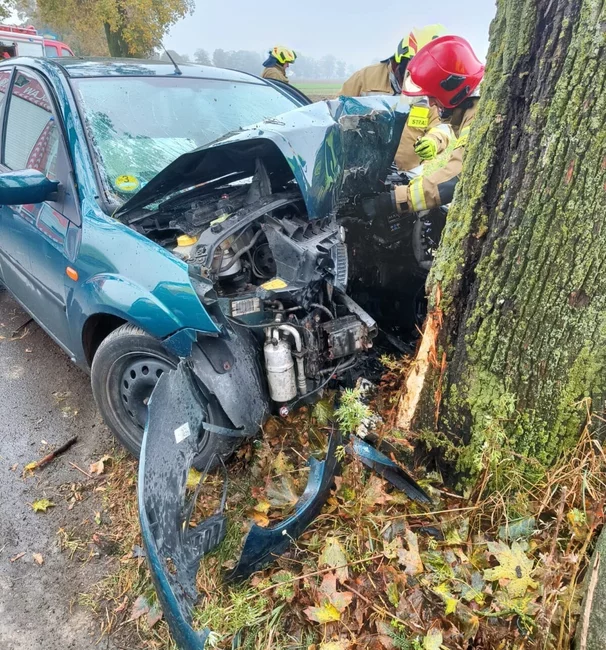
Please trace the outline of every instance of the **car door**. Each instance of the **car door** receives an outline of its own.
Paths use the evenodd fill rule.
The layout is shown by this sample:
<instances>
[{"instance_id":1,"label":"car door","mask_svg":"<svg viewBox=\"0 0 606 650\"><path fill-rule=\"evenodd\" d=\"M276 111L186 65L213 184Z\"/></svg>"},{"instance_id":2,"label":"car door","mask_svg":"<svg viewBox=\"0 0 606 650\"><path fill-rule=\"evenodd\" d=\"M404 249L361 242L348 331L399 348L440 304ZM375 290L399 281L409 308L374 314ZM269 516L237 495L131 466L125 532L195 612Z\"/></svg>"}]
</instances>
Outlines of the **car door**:
<instances>
[{"instance_id":1,"label":"car door","mask_svg":"<svg viewBox=\"0 0 606 650\"><path fill-rule=\"evenodd\" d=\"M5 67L0 70L0 143L3 136L3 121L4 109L6 104L6 100L10 91L11 80L14 69L13 67ZM8 242L3 233L2 228L2 216L1 214L2 208L0 205L0 279L7 285L7 281L4 277L4 270L3 257L7 254L8 246Z\"/></svg>"},{"instance_id":2,"label":"car door","mask_svg":"<svg viewBox=\"0 0 606 650\"><path fill-rule=\"evenodd\" d=\"M36 169L42 172L51 180L59 181L60 185L57 200L35 204L0 207L0 237L3 241L1 253L5 284L23 305L66 350L72 350L66 312L66 273L79 241L79 215L70 170L69 156L51 92L44 79L31 70L18 68L15 73L5 111L1 166L1 171L16 171L26 169Z\"/></svg>"}]
</instances>

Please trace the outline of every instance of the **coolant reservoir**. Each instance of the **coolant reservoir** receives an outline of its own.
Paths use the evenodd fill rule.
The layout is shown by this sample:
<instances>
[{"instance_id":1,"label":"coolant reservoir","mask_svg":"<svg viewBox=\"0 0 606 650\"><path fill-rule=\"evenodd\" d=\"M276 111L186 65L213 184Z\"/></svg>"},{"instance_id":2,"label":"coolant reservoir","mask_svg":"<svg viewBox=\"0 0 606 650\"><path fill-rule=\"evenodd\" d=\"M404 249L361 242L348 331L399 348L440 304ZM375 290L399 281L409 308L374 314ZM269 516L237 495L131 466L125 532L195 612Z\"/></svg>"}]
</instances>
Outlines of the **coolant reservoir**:
<instances>
[{"instance_id":1,"label":"coolant reservoir","mask_svg":"<svg viewBox=\"0 0 606 650\"><path fill-rule=\"evenodd\" d=\"M186 235L182 235L177 238L177 246L171 251L176 254L180 257L185 260L189 259L193 246L197 243L198 239L197 237Z\"/></svg>"},{"instance_id":2,"label":"coolant reservoir","mask_svg":"<svg viewBox=\"0 0 606 650\"><path fill-rule=\"evenodd\" d=\"M294 366L294 361L290 344L284 340L268 340L264 346L264 352L269 389L270 395L272 400L279 403L285 403L294 399L297 395L297 387Z\"/></svg>"}]
</instances>

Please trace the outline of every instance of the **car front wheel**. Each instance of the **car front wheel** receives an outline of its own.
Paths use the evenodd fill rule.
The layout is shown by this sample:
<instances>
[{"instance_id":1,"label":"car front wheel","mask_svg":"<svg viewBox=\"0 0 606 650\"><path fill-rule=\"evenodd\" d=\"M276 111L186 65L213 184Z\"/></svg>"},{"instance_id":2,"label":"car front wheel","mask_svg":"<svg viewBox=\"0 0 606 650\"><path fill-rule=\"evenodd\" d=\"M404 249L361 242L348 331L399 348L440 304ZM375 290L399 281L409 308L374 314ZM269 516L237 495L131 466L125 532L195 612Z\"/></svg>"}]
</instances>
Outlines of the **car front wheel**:
<instances>
[{"instance_id":1,"label":"car front wheel","mask_svg":"<svg viewBox=\"0 0 606 650\"><path fill-rule=\"evenodd\" d=\"M177 367L179 359L169 354L160 342L133 325L126 324L113 331L100 345L93 360L91 371L91 384L96 403L105 422L121 444L134 456L139 457L147 417L148 401L158 381L163 374ZM205 467L208 461L215 457L225 458L232 453L236 445L235 439L208 434L195 464L199 467ZM225 417L218 408L209 403L204 405L211 423L226 427Z\"/></svg>"}]
</instances>

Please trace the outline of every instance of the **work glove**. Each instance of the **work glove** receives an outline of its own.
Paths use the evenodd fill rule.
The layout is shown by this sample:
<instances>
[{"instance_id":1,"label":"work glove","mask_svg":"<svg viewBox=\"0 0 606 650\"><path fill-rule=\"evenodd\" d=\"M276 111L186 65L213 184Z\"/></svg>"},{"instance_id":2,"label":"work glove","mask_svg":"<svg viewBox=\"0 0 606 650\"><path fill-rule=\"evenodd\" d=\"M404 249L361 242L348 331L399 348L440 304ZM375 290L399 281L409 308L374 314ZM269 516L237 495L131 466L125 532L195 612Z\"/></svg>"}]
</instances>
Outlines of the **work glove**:
<instances>
[{"instance_id":1,"label":"work glove","mask_svg":"<svg viewBox=\"0 0 606 650\"><path fill-rule=\"evenodd\" d=\"M395 199L395 195L393 191L386 191L371 197L363 198L359 201L360 217L365 220L372 221L384 216L389 216L397 212Z\"/></svg>"},{"instance_id":2,"label":"work glove","mask_svg":"<svg viewBox=\"0 0 606 650\"><path fill-rule=\"evenodd\" d=\"M437 144L433 138L425 137L420 137L416 142L414 148L415 152L423 161L427 161L436 158L438 152L438 148Z\"/></svg>"}]
</instances>

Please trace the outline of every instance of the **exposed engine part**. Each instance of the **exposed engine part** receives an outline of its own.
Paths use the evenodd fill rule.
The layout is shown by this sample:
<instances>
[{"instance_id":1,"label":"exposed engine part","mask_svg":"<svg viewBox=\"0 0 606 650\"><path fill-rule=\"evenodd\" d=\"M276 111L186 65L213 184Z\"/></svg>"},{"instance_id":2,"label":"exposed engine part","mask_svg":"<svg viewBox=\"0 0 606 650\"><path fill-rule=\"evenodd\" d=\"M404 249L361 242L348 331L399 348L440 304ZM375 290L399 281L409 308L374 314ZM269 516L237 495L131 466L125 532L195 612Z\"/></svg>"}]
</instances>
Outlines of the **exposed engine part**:
<instances>
[{"instance_id":1,"label":"exposed engine part","mask_svg":"<svg viewBox=\"0 0 606 650\"><path fill-rule=\"evenodd\" d=\"M285 403L297 398L297 386L294 367L295 366L290 343L285 339L281 338L278 329L268 330L268 338L264 346L265 363L270 396L273 401L279 403Z\"/></svg>"},{"instance_id":2,"label":"exposed engine part","mask_svg":"<svg viewBox=\"0 0 606 650\"><path fill-rule=\"evenodd\" d=\"M349 315L338 319L330 321L321 326L326 335L327 343L328 355L331 360L338 359L365 351L373 345L369 342L368 329L356 316Z\"/></svg>"},{"instance_id":3,"label":"exposed engine part","mask_svg":"<svg viewBox=\"0 0 606 650\"><path fill-rule=\"evenodd\" d=\"M280 325L277 329L280 331L291 335L295 342L296 351L295 356L297 367L297 374L298 386L301 396L307 392L307 383L305 377L305 368L303 356L303 352L301 335L296 328L290 325Z\"/></svg>"},{"instance_id":4,"label":"exposed engine part","mask_svg":"<svg viewBox=\"0 0 606 650\"><path fill-rule=\"evenodd\" d=\"M278 220L274 218L266 219L262 226L275 261L277 275L293 286L301 286L321 277L331 275L333 285L344 290L347 284L348 268L347 249L342 240L341 231L334 219L311 221L297 217L288 217Z\"/></svg>"},{"instance_id":5,"label":"exposed engine part","mask_svg":"<svg viewBox=\"0 0 606 650\"><path fill-rule=\"evenodd\" d=\"M223 252L219 274L219 278L231 278L238 275L242 270L242 266L240 262L240 258L243 253L239 251L236 253L230 248Z\"/></svg>"},{"instance_id":6,"label":"exposed engine part","mask_svg":"<svg viewBox=\"0 0 606 650\"><path fill-rule=\"evenodd\" d=\"M172 199L145 223L171 250L189 265L192 284L215 320L225 328L242 325L257 341L265 363L264 372L274 406L289 406L320 390L333 376L355 365L363 352L371 347L377 328L373 319L345 294L349 270L345 230L332 215L313 220L305 212L301 194L290 181L275 187L276 180L259 159L252 179L210 188L193 201L191 195L185 200Z\"/></svg>"}]
</instances>

